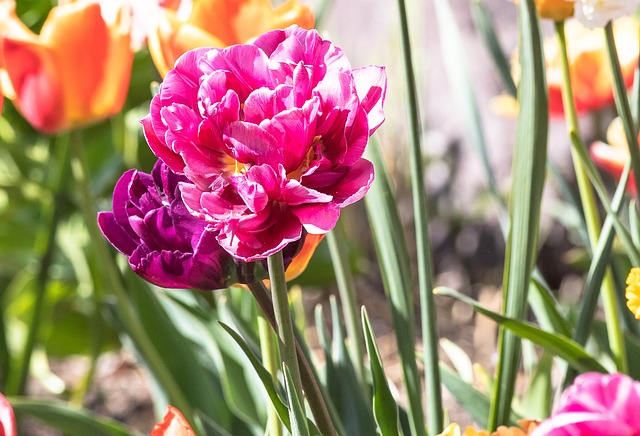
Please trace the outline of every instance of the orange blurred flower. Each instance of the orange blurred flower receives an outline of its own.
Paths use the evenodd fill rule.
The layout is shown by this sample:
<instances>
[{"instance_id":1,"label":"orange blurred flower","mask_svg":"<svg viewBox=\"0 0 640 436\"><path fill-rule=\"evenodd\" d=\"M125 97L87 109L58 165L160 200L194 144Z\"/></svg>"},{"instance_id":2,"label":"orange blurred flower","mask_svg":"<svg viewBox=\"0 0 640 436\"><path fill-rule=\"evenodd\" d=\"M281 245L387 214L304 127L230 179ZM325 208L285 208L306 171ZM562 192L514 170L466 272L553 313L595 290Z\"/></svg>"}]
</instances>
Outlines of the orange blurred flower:
<instances>
[{"instance_id":1,"label":"orange blurred flower","mask_svg":"<svg viewBox=\"0 0 640 436\"><path fill-rule=\"evenodd\" d=\"M492 434L485 430L477 430L470 426L467 426L463 432L459 425L454 422L444 429L444 431L436 436L527 436L538 426L539 422L538 420L533 420L523 419L518 421L519 427L511 426L513 427L500 426Z\"/></svg>"},{"instance_id":2,"label":"orange blurred flower","mask_svg":"<svg viewBox=\"0 0 640 436\"><path fill-rule=\"evenodd\" d=\"M223 47L246 42L269 30L287 27L293 23L310 30L314 25L314 16L309 8L300 4L299 0L288 0L274 9L270 0L193 0L193 5L189 18L183 19L179 16L177 2L170 2L169 7L164 8L157 24L148 37L149 51L158 70L163 77L171 69L179 56L189 50L200 47Z\"/></svg>"},{"instance_id":3,"label":"orange blurred flower","mask_svg":"<svg viewBox=\"0 0 640 436\"><path fill-rule=\"evenodd\" d=\"M607 54L604 34L601 29L589 30L573 19L566 22L565 28L572 85L577 113L598 109L611 104L614 100L612 77ZM634 73L638 60L638 24L633 18L623 18L614 22L614 35L619 56L623 75L626 86L630 87L633 82ZM560 59L557 43L553 37L545 41L544 48L547 67L547 79L549 91L550 114L563 115L562 92L562 75Z\"/></svg>"},{"instance_id":4,"label":"orange blurred flower","mask_svg":"<svg viewBox=\"0 0 640 436\"><path fill-rule=\"evenodd\" d=\"M195 433L180 411L173 406L169 405L166 413L162 422L156 424L152 430L149 436L195 436Z\"/></svg>"},{"instance_id":5,"label":"orange blurred flower","mask_svg":"<svg viewBox=\"0 0 640 436\"><path fill-rule=\"evenodd\" d=\"M575 1L571 0L535 0L535 3L541 17L557 21L561 21L573 16L574 12L574 5Z\"/></svg>"},{"instance_id":6,"label":"orange blurred flower","mask_svg":"<svg viewBox=\"0 0 640 436\"><path fill-rule=\"evenodd\" d=\"M14 2L4 1L0 7L0 28L3 32L0 49L0 65L3 71L3 88L6 96L12 100L17 108L33 127L45 133L55 133L72 128L84 126L104 119L120 111L126 98L130 78L133 53L130 47L129 25L126 14L119 13L114 22L109 23L103 18L99 4L86 1L69 2L53 8L46 20L39 36L30 31L16 16Z\"/></svg>"}]
</instances>

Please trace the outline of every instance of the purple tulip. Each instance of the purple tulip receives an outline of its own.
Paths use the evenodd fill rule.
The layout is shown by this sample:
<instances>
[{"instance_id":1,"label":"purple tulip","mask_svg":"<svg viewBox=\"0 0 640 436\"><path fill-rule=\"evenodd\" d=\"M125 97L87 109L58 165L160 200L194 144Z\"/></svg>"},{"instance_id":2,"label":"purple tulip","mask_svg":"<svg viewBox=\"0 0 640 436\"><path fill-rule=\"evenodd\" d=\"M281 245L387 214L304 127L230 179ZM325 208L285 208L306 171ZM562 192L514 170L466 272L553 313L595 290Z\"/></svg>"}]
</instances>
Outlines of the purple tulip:
<instances>
[{"instance_id":1,"label":"purple tulip","mask_svg":"<svg viewBox=\"0 0 640 436\"><path fill-rule=\"evenodd\" d=\"M586 373L577 377L573 385L566 389L561 396L557 407L551 417L544 421L532 432L532 436L570 436L574 435L591 436L636 436L640 434L640 383L623 374Z\"/></svg>"},{"instance_id":2,"label":"purple tulip","mask_svg":"<svg viewBox=\"0 0 640 436\"><path fill-rule=\"evenodd\" d=\"M238 282L248 283L264 276L264 270L260 264L237 263L216 241L216 235L203 221L191 216L180 197L178 186L180 182L189 183L185 177L174 173L159 160L150 174L134 170L127 171L116 184L113 196L113 212L101 212L98 216L99 227L109 242L127 257L133 270L144 279L158 286L176 288L220 289Z\"/></svg>"},{"instance_id":3,"label":"purple tulip","mask_svg":"<svg viewBox=\"0 0 640 436\"><path fill-rule=\"evenodd\" d=\"M237 259L247 261L263 259L302 237L303 233L324 234L335 226L342 208L362 198L373 182L373 165L361 157L369 137L384 121L382 107L386 90L385 68L372 66L352 69L344 53L330 42L320 38L317 32L292 26L286 29L268 32L251 44L237 45L224 49L198 49L185 53L167 75L151 105L150 114L142 120L145 136L153 152L175 172L183 175L192 183L180 183L181 195L188 210L212 228L221 247Z\"/></svg>"}]
</instances>

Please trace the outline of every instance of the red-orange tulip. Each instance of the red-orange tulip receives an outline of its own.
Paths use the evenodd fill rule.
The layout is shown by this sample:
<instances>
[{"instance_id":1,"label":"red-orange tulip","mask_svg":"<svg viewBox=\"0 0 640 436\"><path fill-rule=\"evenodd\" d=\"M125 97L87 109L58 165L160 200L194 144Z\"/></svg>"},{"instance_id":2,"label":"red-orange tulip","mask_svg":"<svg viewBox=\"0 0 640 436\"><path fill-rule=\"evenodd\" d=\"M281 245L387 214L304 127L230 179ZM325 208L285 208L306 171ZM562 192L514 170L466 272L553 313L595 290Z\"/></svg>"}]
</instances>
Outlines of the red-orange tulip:
<instances>
[{"instance_id":1,"label":"red-orange tulip","mask_svg":"<svg viewBox=\"0 0 640 436\"><path fill-rule=\"evenodd\" d=\"M598 141L591 145L590 154L596 164L605 171L613 176L618 180L621 176L625 166L630 158L628 146L620 119L616 118L611 124L607 131L607 138L608 144ZM627 187L630 193L635 195L636 191L636 187L634 177L630 176Z\"/></svg>"},{"instance_id":2,"label":"red-orange tulip","mask_svg":"<svg viewBox=\"0 0 640 436\"><path fill-rule=\"evenodd\" d=\"M571 78L576 109L579 113L601 108L613 103L614 99L612 77L606 47L603 29L588 30L576 21L572 20L566 22L566 35ZM626 86L631 86L638 59L638 24L633 18L624 18L614 22L614 36L619 54L622 71ZM547 79L549 91L549 102L551 115L560 115L564 113L562 101L562 76L560 59L557 44L554 38L549 38L544 45L547 68Z\"/></svg>"},{"instance_id":3,"label":"red-orange tulip","mask_svg":"<svg viewBox=\"0 0 640 436\"><path fill-rule=\"evenodd\" d=\"M173 406L169 405L166 413L162 422L155 425L150 434L150 436L195 436L195 433L180 411Z\"/></svg>"},{"instance_id":4,"label":"red-orange tulip","mask_svg":"<svg viewBox=\"0 0 640 436\"><path fill-rule=\"evenodd\" d=\"M120 13L114 23L107 23L101 14L100 5L86 1L78 1L61 5L52 9L43 26L40 35L36 35L24 26L17 18L13 7L8 8L4 15L8 21L3 24L5 32L1 40L2 68L6 74L3 84L4 92L33 127L45 133L55 133L97 122L120 111L125 101L130 78L133 53L130 47L129 24Z\"/></svg>"},{"instance_id":5,"label":"red-orange tulip","mask_svg":"<svg viewBox=\"0 0 640 436\"><path fill-rule=\"evenodd\" d=\"M162 15L154 30L150 32L148 39L150 53L159 72L163 76L171 69L179 56L189 50L200 47L226 47L234 44L245 43L269 30L287 27L293 23L310 30L314 25L314 16L309 8L301 5L299 0L288 0L274 9L270 0L194 0L190 16L185 20L181 20L177 15L175 2L163 10Z\"/></svg>"}]
</instances>

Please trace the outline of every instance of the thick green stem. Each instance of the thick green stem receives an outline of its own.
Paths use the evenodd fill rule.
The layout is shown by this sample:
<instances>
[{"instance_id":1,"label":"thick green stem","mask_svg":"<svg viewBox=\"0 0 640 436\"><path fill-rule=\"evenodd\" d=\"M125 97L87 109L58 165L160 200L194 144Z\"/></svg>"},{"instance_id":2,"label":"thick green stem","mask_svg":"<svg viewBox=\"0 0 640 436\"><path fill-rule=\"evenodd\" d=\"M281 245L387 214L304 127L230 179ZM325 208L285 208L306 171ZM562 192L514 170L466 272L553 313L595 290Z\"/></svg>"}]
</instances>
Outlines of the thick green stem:
<instances>
[{"instance_id":1,"label":"thick green stem","mask_svg":"<svg viewBox=\"0 0 640 436\"><path fill-rule=\"evenodd\" d=\"M289 304L282 251L268 257L268 265L274 311L277 327L277 331L283 347L280 351L281 361L285 363L291 373L294 388L299 399L303 400L300 373L296 354L295 339Z\"/></svg>"},{"instance_id":2,"label":"thick green stem","mask_svg":"<svg viewBox=\"0 0 640 436\"><path fill-rule=\"evenodd\" d=\"M339 292L344 314L349 341L348 348L351 360L355 370L358 381L364 387L363 377L364 371L364 364L362 356L364 355L362 329L358 314L353 277L349 266L348 259L344 245L344 232L340 221L337 225L327 236L327 240L337 281Z\"/></svg>"},{"instance_id":3,"label":"thick green stem","mask_svg":"<svg viewBox=\"0 0 640 436\"><path fill-rule=\"evenodd\" d=\"M145 359L147 364L167 393L172 402L183 414L190 423L195 424L193 408L183 393L165 364L161 355L153 345L130 300L127 295L122 282L120 272L108 250L106 243L97 226L96 211L94 207L95 202L90 185L90 174L81 133L76 131L72 133L71 148L73 159L72 169L75 181L79 188L81 196L81 204L91 241L91 246L94 250L106 288L116 297L118 312L129 334Z\"/></svg>"},{"instance_id":4,"label":"thick green stem","mask_svg":"<svg viewBox=\"0 0 640 436\"><path fill-rule=\"evenodd\" d=\"M258 323L262 361L266 369L272 376L274 384L278 385L278 378L277 376L279 368L278 351L278 342L273 330L265 314L261 312L258 317ZM270 404L268 407L268 436L282 436L282 425L274 407Z\"/></svg>"},{"instance_id":5,"label":"thick green stem","mask_svg":"<svg viewBox=\"0 0 640 436\"><path fill-rule=\"evenodd\" d=\"M24 394L34 347L40 330L40 323L42 319L46 296L46 290L49 278L48 273L52 260L55 248L55 241L60 215L60 208L64 175L68 167L69 141L69 135L60 135L54 141L54 148L53 169L50 175L50 186L52 197L42 205L41 220L43 225L36 238L36 252L42 253L39 264L39 268L36 280L36 296L33 308L31 321L19 368L20 372L16 380L15 386L7 391L20 395Z\"/></svg>"},{"instance_id":6,"label":"thick green stem","mask_svg":"<svg viewBox=\"0 0 640 436\"><path fill-rule=\"evenodd\" d=\"M581 146L582 141L571 141L571 151L589 238L589 247L592 254L596 249L601 230L601 222L599 217L593 190L589 181L587 171L582 163L576 146ZM620 326L619 314L616 306L615 285L610 268L607 268L603 281L602 290L602 296L610 345L618 368L621 372L626 372L627 368L626 352L623 335ZM560 56L563 80L563 105L568 132L573 132L580 138L578 119L573 95L566 39L564 29L564 22L556 22L555 25L557 42Z\"/></svg>"}]
</instances>

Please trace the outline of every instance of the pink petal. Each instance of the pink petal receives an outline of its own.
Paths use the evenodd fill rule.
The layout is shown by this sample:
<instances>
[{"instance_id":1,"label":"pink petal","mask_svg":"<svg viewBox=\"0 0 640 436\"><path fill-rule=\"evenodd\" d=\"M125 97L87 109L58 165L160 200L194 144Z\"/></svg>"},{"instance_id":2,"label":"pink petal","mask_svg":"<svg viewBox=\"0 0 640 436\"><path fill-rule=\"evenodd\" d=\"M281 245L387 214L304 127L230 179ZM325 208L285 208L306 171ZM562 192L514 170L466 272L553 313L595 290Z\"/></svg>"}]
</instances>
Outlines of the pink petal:
<instances>
[{"instance_id":1,"label":"pink petal","mask_svg":"<svg viewBox=\"0 0 640 436\"><path fill-rule=\"evenodd\" d=\"M369 135L373 134L378 127L385 121L383 106L386 94L387 82L385 67L375 66L368 66L353 69L351 72L355 82L356 90L362 106L368 114L369 126Z\"/></svg>"}]
</instances>

